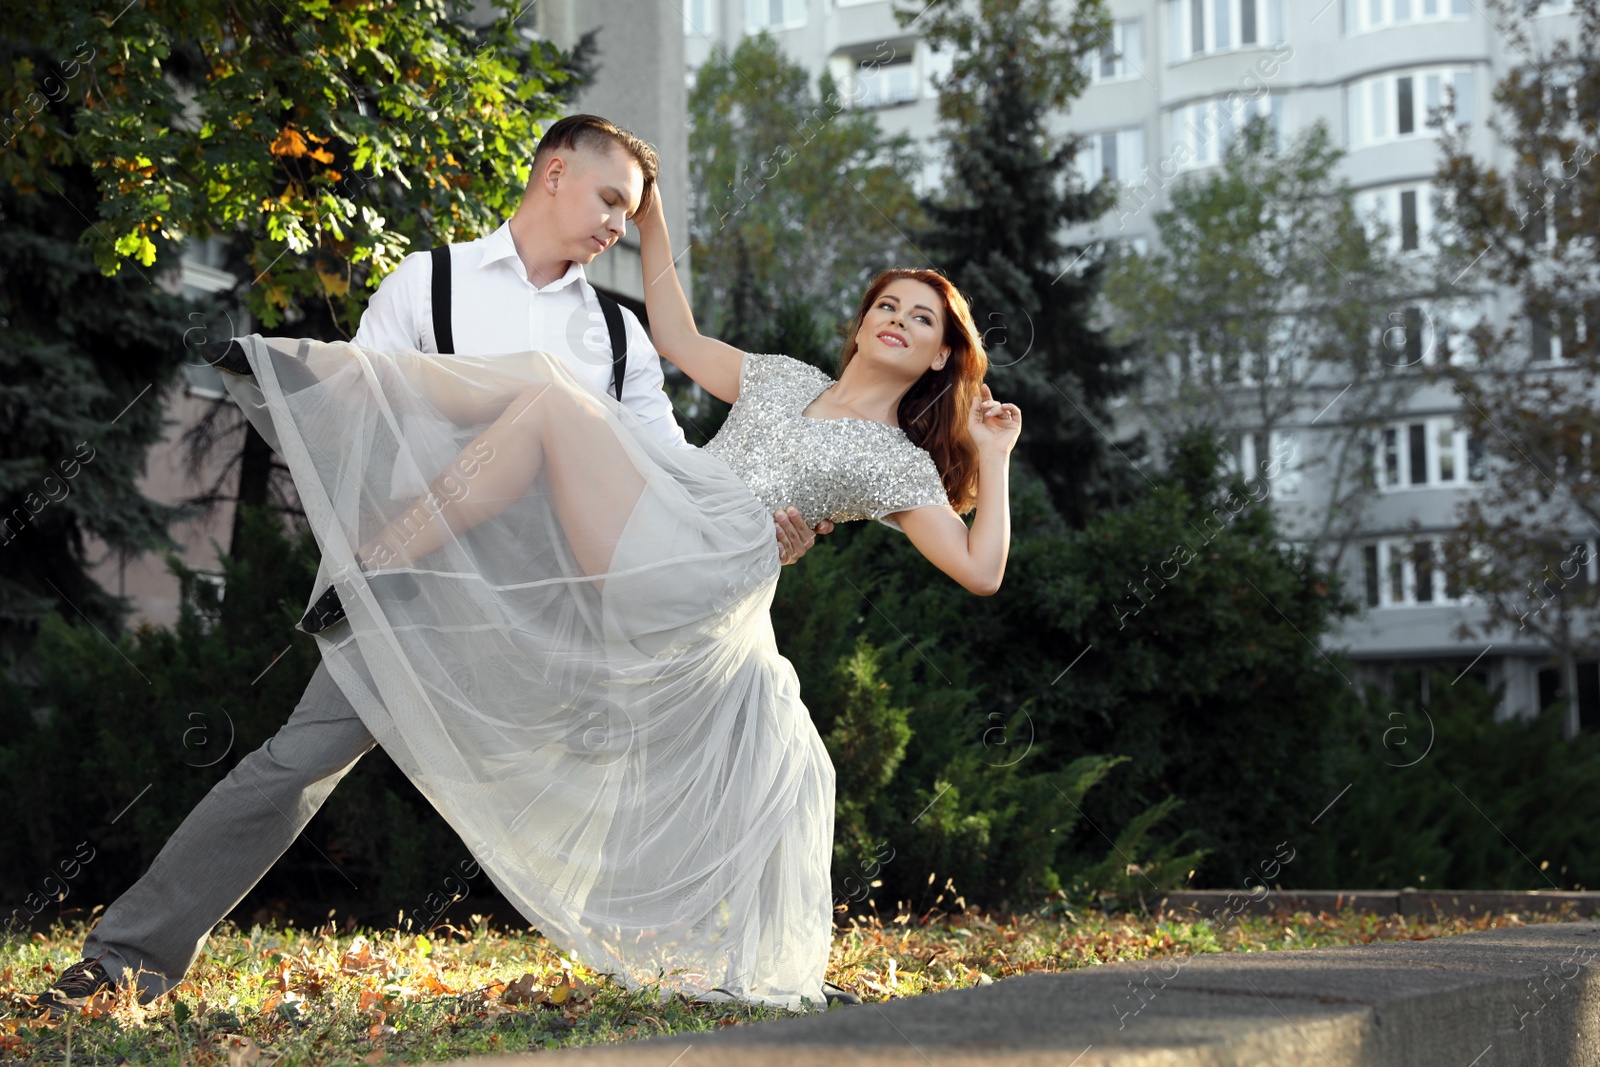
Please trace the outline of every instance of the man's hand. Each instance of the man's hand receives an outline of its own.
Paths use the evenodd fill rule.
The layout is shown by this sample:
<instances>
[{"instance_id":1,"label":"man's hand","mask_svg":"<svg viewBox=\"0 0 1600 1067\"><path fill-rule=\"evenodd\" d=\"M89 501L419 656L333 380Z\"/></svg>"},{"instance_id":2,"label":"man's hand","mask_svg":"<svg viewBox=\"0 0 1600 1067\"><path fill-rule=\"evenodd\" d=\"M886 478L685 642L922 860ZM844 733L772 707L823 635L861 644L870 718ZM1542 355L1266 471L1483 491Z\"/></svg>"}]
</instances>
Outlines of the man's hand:
<instances>
[{"instance_id":1,"label":"man's hand","mask_svg":"<svg viewBox=\"0 0 1600 1067\"><path fill-rule=\"evenodd\" d=\"M785 511L775 512L776 531L780 550L780 562L785 565L796 562L814 544L815 534L829 534L833 528L831 521L824 519L813 531L805 526L798 508L790 507Z\"/></svg>"}]
</instances>

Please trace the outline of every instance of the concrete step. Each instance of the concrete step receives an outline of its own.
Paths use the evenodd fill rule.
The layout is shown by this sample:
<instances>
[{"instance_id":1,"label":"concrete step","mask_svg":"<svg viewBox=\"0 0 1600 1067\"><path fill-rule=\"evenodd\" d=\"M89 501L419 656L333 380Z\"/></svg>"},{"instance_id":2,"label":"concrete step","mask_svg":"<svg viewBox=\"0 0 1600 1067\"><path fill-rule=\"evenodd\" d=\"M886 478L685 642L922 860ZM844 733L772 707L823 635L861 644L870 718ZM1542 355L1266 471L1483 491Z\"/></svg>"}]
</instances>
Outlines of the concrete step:
<instances>
[{"instance_id":1,"label":"concrete step","mask_svg":"<svg viewBox=\"0 0 1600 1067\"><path fill-rule=\"evenodd\" d=\"M1386 916L1401 916L1429 919L1448 917L1472 918L1488 914L1560 914L1569 908L1572 918L1600 916L1600 892L1574 891L1439 891L1410 888L1398 890L1272 890L1258 900L1243 891L1207 890L1173 892L1164 899L1159 909L1179 921L1195 921L1227 911L1238 911L1242 903L1247 914L1269 914L1281 911L1335 912L1344 909Z\"/></svg>"},{"instance_id":2,"label":"concrete step","mask_svg":"<svg viewBox=\"0 0 1600 1067\"><path fill-rule=\"evenodd\" d=\"M665 1037L599 1049L569 1050L556 1054L573 1065L647 1064L656 1067L751 1067L988 1064L1049 1067L1260 1067L1520 1067L1600 1064L1600 922L1581 921L1514 928L1419 941L1293 951L1223 953L1103 965L1065 973L1023 975L984 986L845 1008L775 1022L732 1026L711 1034ZM526 1055L476 1058L475 1064L526 1067Z\"/></svg>"}]
</instances>

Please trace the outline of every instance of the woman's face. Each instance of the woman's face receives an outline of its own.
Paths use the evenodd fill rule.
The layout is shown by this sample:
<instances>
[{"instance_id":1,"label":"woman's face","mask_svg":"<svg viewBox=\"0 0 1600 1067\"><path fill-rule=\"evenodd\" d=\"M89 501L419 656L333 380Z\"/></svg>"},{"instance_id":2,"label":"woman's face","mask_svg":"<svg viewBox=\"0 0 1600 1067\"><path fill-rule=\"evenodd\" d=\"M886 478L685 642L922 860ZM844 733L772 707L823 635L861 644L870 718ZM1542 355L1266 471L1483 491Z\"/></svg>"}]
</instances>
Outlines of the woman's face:
<instances>
[{"instance_id":1,"label":"woman's face","mask_svg":"<svg viewBox=\"0 0 1600 1067\"><path fill-rule=\"evenodd\" d=\"M945 312L940 294L930 285L912 278L896 278L881 291L867 310L855 338L858 357L866 356L876 364L886 364L902 370L908 379L915 380L928 370L941 368L949 355L949 348L943 344Z\"/></svg>"}]
</instances>

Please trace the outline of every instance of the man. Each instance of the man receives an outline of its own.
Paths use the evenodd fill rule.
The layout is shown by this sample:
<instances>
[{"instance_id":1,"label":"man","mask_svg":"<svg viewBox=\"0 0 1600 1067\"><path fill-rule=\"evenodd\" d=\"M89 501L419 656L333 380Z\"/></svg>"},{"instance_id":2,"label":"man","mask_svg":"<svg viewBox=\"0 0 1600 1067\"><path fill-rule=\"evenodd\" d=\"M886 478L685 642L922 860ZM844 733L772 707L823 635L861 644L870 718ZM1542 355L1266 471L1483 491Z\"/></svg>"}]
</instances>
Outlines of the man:
<instances>
[{"instance_id":1,"label":"man","mask_svg":"<svg viewBox=\"0 0 1600 1067\"><path fill-rule=\"evenodd\" d=\"M175 987L193 964L214 925L230 912L280 857L355 762L376 743L325 666L320 664L293 714L273 738L240 762L185 819L141 879L110 906L85 940L84 957L35 1000L58 1016L89 996L133 980L144 1003ZM625 235L626 219L652 194L658 165L652 148L597 115L574 115L551 125L536 150L532 175L515 215L491 235L451 247L453 351L482 355L541 349L560 355L580 381L602 394L611 382L612 362L601 321L600 303L582 268ZM372 348L439 351L433 328L430 256L419 252L408 255L372 296L353 341ZM628 352L621 399L663 442L688 447L665 394L659 356L633 313L624 309ZM814 542L797 509L775 517L781 560L792 563ZM421 472L397 462L392 495L405 499L427 490Z\"/></svg>"}]
</instances>

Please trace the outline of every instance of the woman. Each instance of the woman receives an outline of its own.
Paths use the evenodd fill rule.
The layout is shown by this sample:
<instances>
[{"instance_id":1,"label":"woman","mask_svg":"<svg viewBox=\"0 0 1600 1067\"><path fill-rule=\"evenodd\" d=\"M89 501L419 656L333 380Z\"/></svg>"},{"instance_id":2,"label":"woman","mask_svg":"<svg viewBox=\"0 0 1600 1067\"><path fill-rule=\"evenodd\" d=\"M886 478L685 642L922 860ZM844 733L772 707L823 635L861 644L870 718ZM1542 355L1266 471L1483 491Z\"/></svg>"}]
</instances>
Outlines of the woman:
<instances>
[{"instance_id":1,"label":"woman","mask_svg":"<svg viewBox=\"0 0 1600 1067\"><path fill-rule=\"evenodd\" d=\"M500 891L552 941L632 988L654 982L707 999L728 996L792 1008L821 1004L830 942L834 771L786 661L777 652L768 612L780 569L770 515L792 502L810 522L876 518L900 529L934 565L980 596L999 588L1009 539L1007 471L1021 416L980 385L987 361L963 298L936 273L892 270L875 281L860 305L838 379L781 356L748 355L698 333L677 280L658 203L638 221L657 349L733 410L718 437L704 449L669 448L648 437L628 408L583 389L557 358L538 352L482 358L365 351L349 344L246 338L257 397L245 410L288 462L352 625L317 636L329 669L378 741L458 832ZM402 448L425 470L442 470L428 496L393 516L384 480ZM407 425L461 429L400 431L401 413L432 414Z\"/></svg>"}]
</instances>

